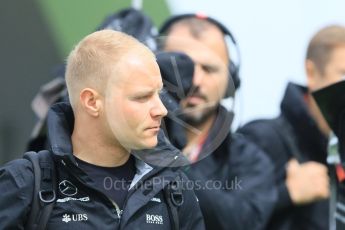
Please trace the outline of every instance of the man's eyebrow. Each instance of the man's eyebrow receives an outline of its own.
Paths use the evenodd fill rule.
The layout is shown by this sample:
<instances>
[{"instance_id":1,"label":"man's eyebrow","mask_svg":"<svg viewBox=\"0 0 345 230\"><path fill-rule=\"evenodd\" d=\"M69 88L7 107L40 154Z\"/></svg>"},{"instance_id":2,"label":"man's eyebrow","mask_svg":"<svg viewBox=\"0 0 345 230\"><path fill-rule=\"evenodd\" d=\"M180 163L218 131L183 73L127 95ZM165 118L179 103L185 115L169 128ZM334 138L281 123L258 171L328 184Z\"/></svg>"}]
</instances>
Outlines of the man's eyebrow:
<instances>
[{"instance_id":1,"label":"man's eyebrow","mask_svg":"<svg viewBox=\"0 0 345 230\"><path fill-rule=\"evenodd\" d=\"M204 61L198 61L200 62L195 62L195 63L200 65L202 66L214 68L219 68L221 64L216 62Z\"/></svg>"},{"instance_id":2,"label":"man's eyebrow","mask_svg":"<svg viewBox=\"0 0 345 230\"><path fill-rule=\"evenodd\" d=\"M207 63L203 64L202 63L200 64L203 68L207 68L216 71L214 70L219 70L220 68L220 66L216 64L211 64Z\"/></svg>"},{"instance_id":3,"label":"man's eyebrow","mask_svg":"<svg viewBox=\"0 0 345 230\"><path fill-rule=\"evenodd\" d=\"M137 91L136 94L153 94L158 91L158 92L162 90L163 88L163 84L162 84L157 88L152 88L142 89Z\"/></svg>"},{"instance_id":4,"label":"man's eyebrow","mask_svg":"<svg viewBox=\"0 0 345 230\"><path fill-rule=\"evenodd\" d=\"M152 94L157 90L149 89L144 89L140 90L139 89L136 93L135 91L135 94L140 95L148 94Z\"/></svg>"},{"instance_id":5,"label":"man's eyebrow","mask_svg":"<svg viewBox=\"0 0 345 230\"><path fill-rule=\"evenodd\" d=\"M202 64L202 66L204 66L214 68L219 68L219 65L215 64L205 63L207 64Z\"/></svg>"}]
</instances>

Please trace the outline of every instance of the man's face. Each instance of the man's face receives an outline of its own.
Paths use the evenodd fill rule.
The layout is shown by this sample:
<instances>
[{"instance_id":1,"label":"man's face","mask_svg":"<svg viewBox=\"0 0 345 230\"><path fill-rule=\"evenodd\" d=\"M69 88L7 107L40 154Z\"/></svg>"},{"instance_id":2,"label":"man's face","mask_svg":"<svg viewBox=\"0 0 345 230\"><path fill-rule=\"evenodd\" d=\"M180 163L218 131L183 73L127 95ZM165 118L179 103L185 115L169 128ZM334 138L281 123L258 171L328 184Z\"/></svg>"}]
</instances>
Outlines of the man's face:
<instances>
[{"instance_id":1,"label":"man's face","mask_svg":"<svg viewBox=\"0 0 345 230\"><path fill-rule=\"evenodd\" d=\"M186 98L181 100L181 104L187 121L196 124L203 123L210 115L215 114L215 109L223 97L224 97L228 82L228 59L227 50L222 32L217 27L209 27L199 38L194 38L191 34L188 28L182 25L178 25L173 28L166 39L165 44L165 51L176 51L185 53L190 56L195 63L195 66L193 80L193 88Z\"/></svg>"},{"instance_id":2,"label":"man's face","mask_svg":"<svg viewBox=\"0 0 345 230\"><path fill-rule=\"evenodd\" d=\"M317 90L332 84L344 79L345 73L345 45L341 46L339 46L334 49L331 54L328 62L325 67L323 74L314 67L314 71L311 72L313 73L308 73L308 75L312 75L313 76L308 76L308 82L309 88L312 92L313 91Z\"/></svg>"},{"instance_id":3,"label":"man's face","mask_svg":"<svg viewBox=\"0 0 345 230\"><path fill-rule=\"evenodd\" d=\"M134 54L130 54L124 57L118 65L118 70L109 80L108 87L106 91L105 104L106 118L111 131L110 136L115 136L117 142L128 150L150 148L156 147L157 142L157 135L159 131L162 117L166 115L167 111L159 98L159 93L162 87L162 81L159 68L155 60L151 56L145 55L138 56Z\"/></svg>"},{"instance_id":4,"label":"man's face","mask_svg":"<svg viewBox=\"0 0 345 230\"><path fill-rule=\"evenodd\" d=\"M326 65L323 73L319 71L316 67L314 63L309 60L307 60L306 66L307 70L308 80L308 87L311 92L322 88L342 80L344 80L345 72L345 46L339 46L332 51L329 61ZM310 97L309 106L310 111L314 118L320 130L326 135L328 135L330 131L330 128L321 113L316 103L312 97Z\"/></svg>"}]
</instances>

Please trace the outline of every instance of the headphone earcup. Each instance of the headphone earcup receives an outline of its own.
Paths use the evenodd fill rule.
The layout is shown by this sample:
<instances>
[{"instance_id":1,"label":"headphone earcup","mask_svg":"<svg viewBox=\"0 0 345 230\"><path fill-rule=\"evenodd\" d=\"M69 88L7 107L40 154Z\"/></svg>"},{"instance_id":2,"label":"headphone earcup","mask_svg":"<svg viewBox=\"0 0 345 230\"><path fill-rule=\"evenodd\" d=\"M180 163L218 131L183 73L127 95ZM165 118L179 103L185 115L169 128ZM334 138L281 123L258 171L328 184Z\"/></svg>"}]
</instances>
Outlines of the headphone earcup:
<instances>
[{"instance_id":1,"label":"headphone earcup","mask_svg":"<svg viewBox=\"0 0 345 230\"><path fill-rule=\"evenodd\" d=\"M228 86L227 88L225 97L233 97L235 92L240 86L240 82L239 71L238 67L233 63L235 62L229 61L229 63L230 63L228 68L229 70L229 77Z\"/></svg>"},{"instance_id":2,"label":"headphone earcup","mask_svg":"<svg viewBox=\"0 0 345 230\"><path fill-rule=\"evenodd\" d=\"M234 62L230 61L229 72L231 76L234 83L235 88L236 90L240 87L240 83L239 70L238 66L235 65Z\"/></svg>"}]
</instances>

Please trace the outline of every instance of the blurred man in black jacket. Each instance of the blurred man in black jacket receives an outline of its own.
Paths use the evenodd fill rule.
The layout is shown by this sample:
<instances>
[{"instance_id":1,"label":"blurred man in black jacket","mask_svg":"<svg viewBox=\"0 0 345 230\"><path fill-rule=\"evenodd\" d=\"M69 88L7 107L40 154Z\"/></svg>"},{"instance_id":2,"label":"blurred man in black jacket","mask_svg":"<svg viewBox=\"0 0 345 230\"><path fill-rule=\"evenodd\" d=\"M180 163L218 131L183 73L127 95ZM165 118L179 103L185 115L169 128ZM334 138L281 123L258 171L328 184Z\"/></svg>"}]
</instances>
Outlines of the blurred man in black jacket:
<instances>
[{"instance_id":1,"label":"blurred man in black jacket","mask_svg":"<svg viewBox=\"0 0 345 230\"><path fill-rule=\"evenodd\" d=\"M251 122L239 130L253 140L265 150L276 165L276 180L279 190L279 200L269 225L269 229L314 229L328 229L328 208L329 182L326 164L328 137L330 133L330 129L311 95L311 92L341 79L345 72L345 27L331 26L323 29L314 35L308 46L305 65L307 77L308 87L303 87L292 83L288 84L281 106L281 114L278 118L269 120L259 120Z\"/></svg>"},{"instance_id":2,"label":"blurred man in black jacket","mask_svg":"<svg viewBox=\"0 0 345 230\"><path fill-rule=\"evenodd\" d=\"M182 149L184 153L189 159L193 163L187 171L189 178L194 181L195 189L204 216L207 229L248 229L252 230L259 229L264 229L276 201L276 193L273 176L273 167L267 156L256 146L242 136L231 133L230 127L233 116L232 112L227 109L219 103L223 98L234 93L234 86L239 87L239 80L236 71L237 67L231 64L230 57L225 39L230 33L223 25L211 18L201 15L188 14L173 17L164 24L161 30L162 34L168 36L164 40L163 50L182 52L190 56L195 66L193 76L185 76L175 75L184 79L190 77L192 84L190 91L180 98L181 111L182 117L177 123L183 126L181 131L168 130L169 136L176 146ZM181 135L187 136L185 142L176 143Z\"/></svg>"}]
</instances>

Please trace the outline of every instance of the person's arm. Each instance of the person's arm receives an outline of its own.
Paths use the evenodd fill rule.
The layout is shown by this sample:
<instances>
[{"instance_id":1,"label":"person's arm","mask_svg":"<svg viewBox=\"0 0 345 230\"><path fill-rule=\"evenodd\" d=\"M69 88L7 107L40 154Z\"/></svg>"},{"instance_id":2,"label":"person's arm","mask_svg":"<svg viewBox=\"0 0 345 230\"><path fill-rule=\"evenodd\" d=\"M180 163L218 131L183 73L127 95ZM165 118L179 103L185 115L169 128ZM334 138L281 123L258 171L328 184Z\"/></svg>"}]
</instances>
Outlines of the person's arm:
<instances>
[{"instance_id":1,"label":"person's arm","mask_svg":"<svg viewBox=\"0 0 345 230\"><path fill-rule=\"evenodd\" d=\"M285 183L290 196L292 201L296 205L301 205L306 204L320 200L325 199L329 197L330 190L329 186L330 184L330 180L328 174L328 170L326 166L320 163L311 161L305 163L299 164L295 158L289 161L286 169L287 173Z\"/></svg>"},{"instance_id":2,"label":"person's arm","mask_svg":"<svg viewBox=\"0 0 345 230\"><path fill-rule=\"evenodd\" d=\"M34 180L31 163L29 161L22 159L18 159L10 162L0 168L0 189L1 193L0 198L0 223L1 229L24 229L25 224L33 194L33 190Z\"/></svg>"},{"instance_id":3,"label":"person's arm","mask_svg":"<svg viewBox=\"0 0 345 230\"><path fill-rule=\"evenodd\" d=\"M289 191L286 185L285 181L281 181L277 186L278 196L278 201L276 204L275 210L283 210L287 208L291 207L292 203L293 204L290 196Z\"/></svg>"},{"instance_id":4,"label":"person's arm","mask_svg":"<svg viewBox=\"0 0 345 230\"><path fill-rule=\"evenodd\" d=\"M234 146L232 142L229 162L225 162L229 168L230 175L228 177L233 179L228 183L229 190L219 189L200 189L196 188L195 192L198 198L205 217L205 221L206 227L215 225L217 229L225 229L244 230L249 229L253 230L260 229L264 229L277 200L277 193L273 176L273 167L269 159L254 145L242 140ZM202 172L193 169L193 171L188 171L187 176L191 179L198 182L203 181L203 176ZM208 183L206 180L202 183Z\"/></svg>"},{"instance_id":5,"label":"person's arm","mask_svg":"<svg viewBox=\"0 0 345 230\"><path fill-rule=\"evenodd\" d=\"M286 165L290 158L291 158L291 154L284 143L284 141L274 127L274 123L270 120L257 120L247 124L239 129L238 132L243 134L247 138L249 139L261 148L264 152L271 160L274 166L274 175L278 193L278 198L274 212L278 212L283 211L290 208L294 205L292 201L290 196L289 191L286 185Z\"/></svg>"},{"instance_id":6,"label":"person's arm","mask_svg":"<svg viewBox=\"0 0 345 230\"><path fill-rule=\"evenodd\" d=\"M292 149L286 144L286 140L277 131L276 123L271 120L259 120L247 124L238 131L243 134L264 150L264 151L270 158L275 166L275 177L278 190L278 200L275 210L277 212L283 211L297 205L305 204L322 199L328 198L329 193L329 180L326 166L320 163L310 161L305 163L299 164L295 158L293 158L294 154Z\"/></svg>"}]
</instances>

